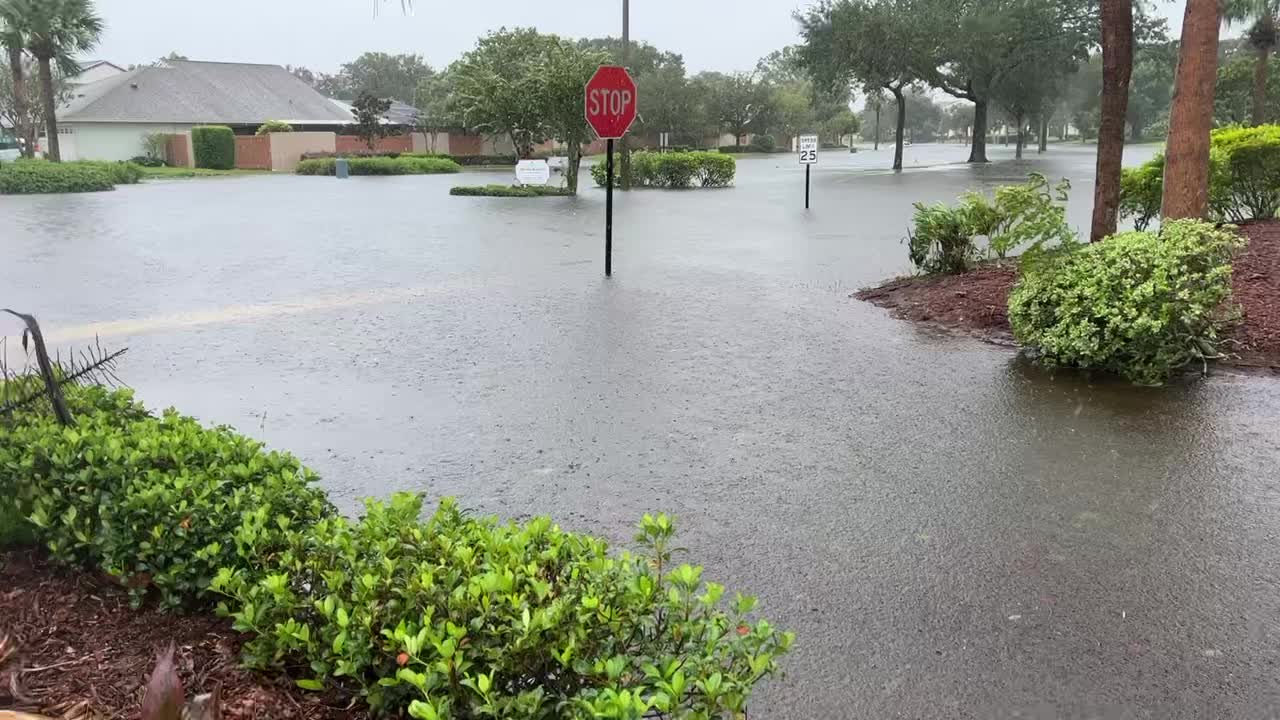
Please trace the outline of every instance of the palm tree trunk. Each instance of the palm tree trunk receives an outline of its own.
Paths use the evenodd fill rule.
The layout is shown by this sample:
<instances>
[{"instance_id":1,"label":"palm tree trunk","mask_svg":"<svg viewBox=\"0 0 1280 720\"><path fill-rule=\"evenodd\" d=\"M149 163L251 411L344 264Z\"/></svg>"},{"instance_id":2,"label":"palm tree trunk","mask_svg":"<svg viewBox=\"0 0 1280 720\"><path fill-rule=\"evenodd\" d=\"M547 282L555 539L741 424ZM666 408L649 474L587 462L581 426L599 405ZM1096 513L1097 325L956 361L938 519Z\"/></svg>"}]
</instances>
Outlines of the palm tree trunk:
<instances>
[{"instance_id":1,"label":"palm tree trunk","mask_svg":"<svg viewBox=\"0 0 1280 720\"><path fill-rule=\"evenodd\" d=\"M890 88L895 98L897 106L897 112L895 146L895 153L893 165L893 170L901 170L903 167L903 154L906 113L905 98L901 88Z\"/></svg>"},{"instance_id":2,"label":"palm tree trunk","mask_svg":"<svg viewBox=\"0 0 1280 720\"><path fill-rule=\"evenodd\" d=\"M30 122L30 109L27 103L29 97L26 85L26 79L23 67L21 47L7 47L14 95L15 125L14 129L16 136L24 141L21 150L22 155L29 158L34 155L34 130Z\"/></svg>"},{"instance_id":3,"label":"palm tree trunk","mask_svg":"<svg viewBox=\"0 0 1280 720\"><path fill-rule=\"evenodd\" d=\"M1126 120L1133 59L1133 15L1132 0L1103 0L1102 12L1103 89L1101 99L1101 117L1099 126L1094 205L1090 237L1091 242L1097 242L1116 232Z\"/></svg>"},{"instance_id":4,"label":"palm tree trunk","mask_svg":"<svg viewBox=\"0 0 1280 720\"><path fill-rule=\"evenodd\" d=\"M1208 212L1208 189L1210 154L1210 136L1217 69L1218 37L1221 17L1219 0L1187 0L1171 110L1166 162L1163 185L1162 218L1203 218Z\"/></svg>"},{"instance_id":5,"label":"palm tree trunk","mask_svg":"<svg viewBox=\"0 0 1280 720\"><path fill-rule=\"evenodd\" d=\"M1039 125L1038 153L1043 153L1047 151L1049 128L1049 119L1046 113L1040 118Z\"/></svg>"},{"instance_id":6,"label":"palm tree trunk","mask_svg":"<svg viewBox=\"0 0 1280 720\"><path fill-rule=\"evenodd\" d=\"M1255 62L1254 77L1252 117L1252 125L1257 126L1267 123L1266 112L1268 71L1271 47L1263 45L1258 48L1257 58Z\"/></svg>"},{"instance_id":7,"label":"palm tree trunk","mask_svg":"<svg viewBox=\"0 0 1280 720\"><path fill-rule=\"evenodd\" d=\"M47 57L38 57L39 76L42 92L41 100L43 104L48 146L46 150L46 158L53 162L61 162L56 116L55 96L51 64L51 59Z\"/></svg>"},{"instance_id":8,"label":"palm tree trunk","mask_svg":"<svg viewBox=\"0 0 1280 720\"><path fill-rule=\"evenodd\" d=\"M974 109L973 138L968 163L987 163L986 144L988 125L988 105L986 100L974 100Z\"/></svg>"}]
</instances>

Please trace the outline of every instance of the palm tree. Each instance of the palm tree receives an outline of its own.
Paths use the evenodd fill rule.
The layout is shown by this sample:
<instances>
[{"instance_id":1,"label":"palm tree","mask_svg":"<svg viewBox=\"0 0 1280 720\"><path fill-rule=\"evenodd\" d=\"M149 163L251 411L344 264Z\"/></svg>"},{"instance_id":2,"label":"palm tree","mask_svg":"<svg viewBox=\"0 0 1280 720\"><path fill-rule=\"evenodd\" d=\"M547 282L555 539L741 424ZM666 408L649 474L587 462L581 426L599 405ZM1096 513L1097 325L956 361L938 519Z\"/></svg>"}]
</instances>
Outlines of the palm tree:
<instances>
[{"instance_id":1,"label":"palm tree","mask_svg":"<svg viewBox=\"0 0 1280 720\"><path fill-rule=\"evenodd\" d=\"M56 116L56 98L52 65L56 64L61 72L70 75L78 72L77 55L95 47L103 29L103 22L96 14L92 0L0 0L0 15L16 20L19 26L25 29L26 49L36 58L48 141L47 158L55 162L61 161Z\"/></svg>"},{"instance_id":2,"label":"palm tree","mask_svg":"<svg viewBox=\"0 0 1280 720\"><path fill-rule=\"evenodd\" d=\"M1280 0L1228 0L1224 9L1224 19L1229 23L1250 20L1254 21L1245 38L1258 54L1255 61L1252 116L1252 124L1256 126L1266 123L1267 88L1270 56L1280 41L1277 30L1280 23Z\"/></svg>"},{"instance_id":3,"label":"palm tree","mask_svg":"<svg viewBox=\"0 0 1280 720\"><path fill-rule=\"evenodd\" d=\"M1127 109L1133 62L1133 0L1102 0L1102 32L1103 82L1098 140L1094 206L1090 238L1092 242L1097 242L1116 232Z\"/></svg>"},{"instance_id":4,"label":"palm tree","mask_svg":"<svg viewBox=\"0 0 1280 720\"><path fill-rule=\"evenodd\" d=\"M5 50L13 82L15 121L14 129L16 136L24 141L21 151L24 156L30 157L34 152L34 129L29 127L26 120L29 116L27 105L28 96L23 58L25 43L24 34L18 18L4 15L5 6L0 5L0 47Z\"/></svg>"},{"instance_id":5,"label":"palm tree","mask_svg":"<svg viewBox=\"0 0 1280 720\"><path fill-rule=\"evenodd\" d=\"M1218 0L1187 0L1172 102L1163 186L1162 217L1172 219L1204 217L1208 210L1208 189L1210 154L1210 138L1217 71L1219 30L1221 22L1221 7Z\"/></svg>"}]
</instances>

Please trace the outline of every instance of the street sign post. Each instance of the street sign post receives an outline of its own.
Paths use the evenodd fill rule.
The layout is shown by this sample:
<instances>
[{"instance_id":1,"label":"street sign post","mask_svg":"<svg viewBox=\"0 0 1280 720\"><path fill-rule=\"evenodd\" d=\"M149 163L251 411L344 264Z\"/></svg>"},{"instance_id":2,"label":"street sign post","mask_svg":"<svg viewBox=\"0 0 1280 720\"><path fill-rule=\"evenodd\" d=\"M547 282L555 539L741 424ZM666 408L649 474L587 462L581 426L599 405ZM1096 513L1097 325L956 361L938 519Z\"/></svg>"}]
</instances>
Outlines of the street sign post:
<instances>
[{"instance_id":1,"label":"street sign post","mask_svg":"<svg viewBox=\"0 0 1280 720\"><path fill-rule=\"evenodd\" d=\"M812 165L817 164L818 160L819 138L815 135L803 135L798 138L799 161L805 168L805 208L810 209L810 170Z\"/></svg>"},{"instance_id":2,"label":"street sign post","mask_svg":"<svg viewBox=\"0 0 1280 720\"><path fill-rule=\"evenodd\" d=\"M611 277L612 263L612 216L614 173L614 141L625 136L637 116L638 97L635 83L625 68L617 66L601 66L584 87L584 112L586 120L599 138L607 141L606 156L606 222L605 275Z\"/></svg>"}]
</instances>

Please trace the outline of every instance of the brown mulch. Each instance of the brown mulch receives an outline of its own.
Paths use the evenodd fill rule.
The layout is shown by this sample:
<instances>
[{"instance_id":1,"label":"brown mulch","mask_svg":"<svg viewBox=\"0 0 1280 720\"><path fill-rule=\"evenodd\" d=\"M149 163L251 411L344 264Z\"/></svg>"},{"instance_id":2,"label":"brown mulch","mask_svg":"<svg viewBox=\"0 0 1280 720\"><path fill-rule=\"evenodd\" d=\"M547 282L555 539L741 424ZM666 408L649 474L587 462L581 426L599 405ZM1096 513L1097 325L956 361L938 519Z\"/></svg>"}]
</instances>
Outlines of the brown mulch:
<instances>
[{"instance_id":1,"label":"brown mulch","mask_svg":"<svg viewBox=\"0 0 1280 720\"><path fill-rule=\"evenodd\" d=\"M349 710L335 699L330 707L288 682L240 669L237 663L242 636L231 629L228 621L211 616L165 614L152 609L130 610L126 592L105 578L53 565L32 550L0 551L0 709L38 713L55 718L109 720L138 718L143 692L159 653L173 643L176 648L176 666L188 698L215 691L220 696L223 720L330 720L367 717L362 710Z\"/></svg>"},{"instance_id":2,"label":"brown mulch","mask_svg":"<svg viewBox=\"0 0 1280 720\"><path fill-rule=\"evenodd\" d=\"M891 310L895 317L940 328L967 332L1003 345L1013 342L1007 312L1008 295L1017 278L1016 264L987 263L961 275L898 278L856 293L852 296ZM1233 295L1242 312L1242 320L1229 334L1223 348L1231 356L1223 360L1224 364L1280 370L1280 221L1265 221L1240 226L1248 245L1236 256L1233 267Z\"/></svg>"}]
</instances>

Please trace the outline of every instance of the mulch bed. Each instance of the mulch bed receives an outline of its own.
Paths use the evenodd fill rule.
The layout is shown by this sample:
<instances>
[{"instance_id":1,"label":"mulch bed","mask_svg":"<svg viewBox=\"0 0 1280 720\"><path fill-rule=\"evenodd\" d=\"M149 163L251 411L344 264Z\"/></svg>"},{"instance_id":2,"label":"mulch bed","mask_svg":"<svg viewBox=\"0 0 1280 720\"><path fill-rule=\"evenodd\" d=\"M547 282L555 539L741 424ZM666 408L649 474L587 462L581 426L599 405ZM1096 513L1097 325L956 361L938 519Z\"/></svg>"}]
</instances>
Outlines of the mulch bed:
<instances>
[{"instance_id":1,"label":"mulch bed","mask_svg":"<svg viewBox=\"0 0 1280 720\"><path fill-rule=\"evenodd\" d=\"M1007 314L1007 302L1010 291L1017 279L1016 263L987 263L960 275L899 278L855 293L853 297L890 309L895 317L935 327L966 332L996 343L1013 344L1012 333ZM1245 224L1240 230L1249 242L1234 260L1233 295L1243 314L1242 320L1231 332L1223 349L1232 355L1223 364L1280 370L1280 220Z\"/></svg>"},{"instance_id":2,"label":"mulch bed","mask_svg":"<svg viewBox=\"0 0 1280 720\"><path fill-rule=\"evenodd\" d=\"M240 669L237 663L242 636L231 629L228 621L211 616L165 614L152 609L130 610L126 593L105 578L49 564L34 550L0 551L0 708L69 719L132 720L138 717L144 690L159 654L173 643L176 648L176 667L188 697L217 691L224 720L324 720L368 717L361 709L349 710L335 699L330 707L287 682Z\"/></svg>"}]
</instances>

